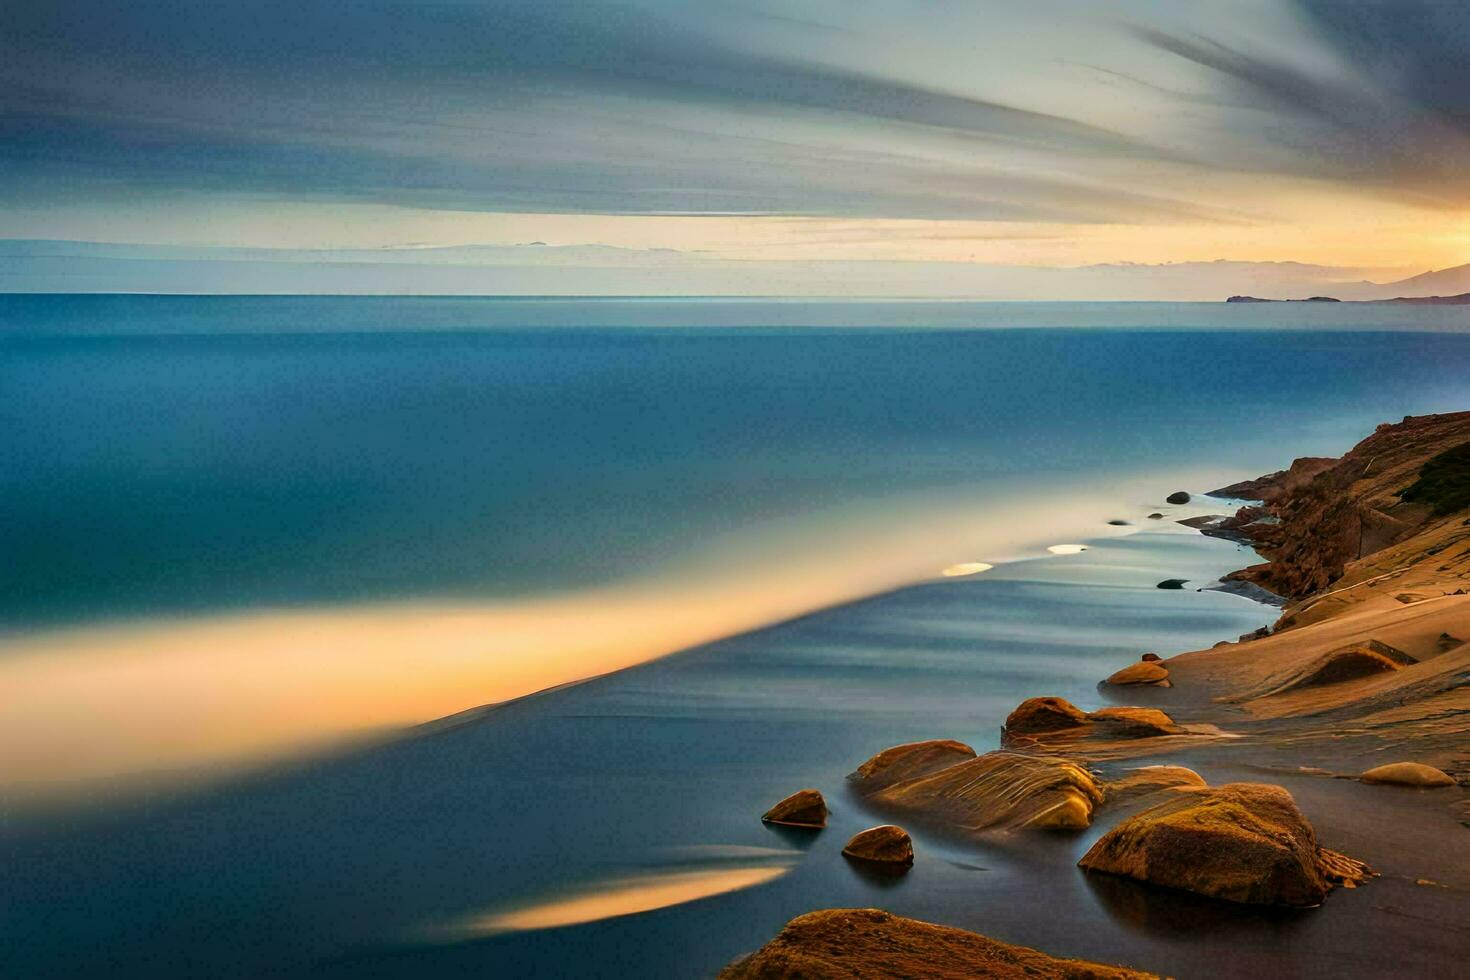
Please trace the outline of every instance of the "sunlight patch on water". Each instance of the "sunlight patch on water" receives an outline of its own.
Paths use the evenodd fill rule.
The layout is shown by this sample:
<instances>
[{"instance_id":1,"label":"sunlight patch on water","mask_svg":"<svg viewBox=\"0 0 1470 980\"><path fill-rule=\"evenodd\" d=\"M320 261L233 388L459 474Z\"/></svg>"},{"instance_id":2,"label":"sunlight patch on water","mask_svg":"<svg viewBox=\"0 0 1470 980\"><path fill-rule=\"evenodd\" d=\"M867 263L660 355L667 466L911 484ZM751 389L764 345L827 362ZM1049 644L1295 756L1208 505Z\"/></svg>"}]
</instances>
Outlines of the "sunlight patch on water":
<instances>
[{"instance_id":1,"label":"sunlight patch on water","mask_svg":"<svg viewBox=\"0 0 1470 980\"><path fill-rule=\"evenodd\" d=\"M1077 554L1082 552L1088 550L1087 545L1077 544L1058 544L1047 547L1047 551L1055 555L1066 555Z\"/></svg>"},{"instance_id":2,"label":"sunlight patch on water","mask_svg":"<svg viewBox=\"0 0 1470 980\"><path fill-rule=\"evenodd\" d=\"M788 864L730 869L683 871L610 880L593 890L543 900L511 909L473 915L444 927L430 931L429 937L442 942L464 941L503 933L563 927L659 909L768 883L784 875L790 869Z\"/></svg>"},{"instance_id":3,"label":"sunlight patch on water","mask_svg":"<svg viewBox=\"0 0 1470 980\"><path fill-rule=\"evenodd\" d=\"M1034 556L1045 537L1094 532L1130 492L1111 477L1106 484L1048 492L1022 483L908 498L851 510L796 516L703 542L697 555L654 577L575 592L496 600L404 601L355 606L223 611L216 614L106 622L6 634L0 674L7 706L0 713L0 787L9 793L60 800L83 793L89 780L122 778L140 787L211 776L218 768L281 757L428 721L633 665L664 654L934 576L937 566L952 578L990 570L984 561L940 566L940 561L985 553L1000 562ZM1133 477L1138 500L1182 477L1172 474ZM1053 545L1051 554L1076 554L1084 545Z\"/></svg>"}]
</instances>

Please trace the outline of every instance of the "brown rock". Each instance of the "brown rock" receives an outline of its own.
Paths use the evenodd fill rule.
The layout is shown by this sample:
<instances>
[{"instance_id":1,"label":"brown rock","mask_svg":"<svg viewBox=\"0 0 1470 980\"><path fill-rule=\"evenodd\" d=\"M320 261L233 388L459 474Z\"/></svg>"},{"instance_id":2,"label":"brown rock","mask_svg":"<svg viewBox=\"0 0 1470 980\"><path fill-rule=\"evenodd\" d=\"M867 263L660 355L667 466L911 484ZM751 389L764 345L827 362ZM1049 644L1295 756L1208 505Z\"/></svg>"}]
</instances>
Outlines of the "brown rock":
<instances>
[{"instance_id":1,"label":"brown rock","mask_svg":"<svg viewBox=\"0 0 1470 980\"><path fill-rule=\"evenodd\" d=\"M719 974L720 980L875 980L900 977L921 977L945 980L981 977L1014 980L1144 980L1154 975L1078 960L1059 959L1033 949L1004 943L971 932L896 916L878 909L840 909L811 912L791 920L776 937L759 950L729 965Z\"/></svg>"},{"instance_id":2,"label":"brown rock","mask_svg":"<svg viewBox=\"0 0 1470 980\"><path fill-rule=\"evenodd\" d=\"M1411 762L1400 762L1379 766L1366 771L1359 776L1361 782L1373 784L1387 784L1427 788L1432 788L1456 785L1456 781L1451 776L1439 769L1423 764Z\"/></svg>"},{"instance_id":3,"label":"brown rock","mask_svg":"<svg viewBox=\"0 0 1470 980\"><path fill-rule=\"evenodd\" d=\"M821 828L825 826L828 813L822 793L814 789L803 789L782 800L765 813L762 817L762 822L788 826L811 828Z\"/></svg>"},{"instance_id":4,"label":"brown rock","mask_svg":"<svg viewBox=\"0 0 1470 980\"><path fill-rule=\"evenodd\" d=\"M1157 684L1167 680L1169 676L1169 671L1156 662L1140 661L1116 672L1107 679L1106 683L1114 685L1147 684Z\"/></svg>"},{"instance_id":5,"label":"brown rock","mask_svg":"<svg viewBox=\"0 0 1470 980\"><path fill-rule=\"evenodd\" d=\"M1028 699L1011 712L1004 723L1004 729L1007 733L1024 734L1047 732L1076 727L1085 723L1088 716L1065 699L1055 697L1039 697Z\"/></svg>"},{"instance_id":6,"label":"brown rock","mask_svg":"<svg viewBox=\"0 0 1470 980\"><path fill-rule=\"evenodd\" d=\"M1140 659L1144 662L1157 662L1162 659L1158 654L1150 652L1145 652Z\"/></svg>"},{"instance_id":7,"label":"brown rock","mask_svg":"<svg viewBox=\"0 0 1470 980\"><path fill-rule=\"evenodd\" d=\"M1148 737L1182 733L1182 729L1164 712L1156 709L1137 707L1110 707L1089 713L1086 717L1089 722L1107 726L1113 734L1130 737Z\"/></svg>"},{"instance_id":8,"label":"brown rock","mask_svg":"<svg viewBox=\"0 0 1470 980\"><path fill-rule=\"evenodd\" d=\"M872 804L909 813L952 830L972 834L994 829L1079 829L1089 827L1094 807L1103 800L1102 786L1088 770L1066 759L994 751L910 780L899 781L868 795Z\"/></svg>"},{"instance_id":9,"label":"brown rock","mask_svg":"<svg viewBox=\"0 0 1470 980\"><path fill-rule=\"evenodd\" d=\"M914 856L910 835L901 828L893 825L881 825L861 832L850 839L842 852L845 856L859 860L896 865L912 865Z\"/></svg>"},{"instance_id":10,"label":"brown rock","mask_svg":"<svg viewBox=\"0 0 1470 980\"><path fill-rule=\"evenodd\" d=\"M1117 779L1105 783L1106 799L1111 803L1178 788L1202 788L1206 786L1205 780L1192 770L1181 766L1165 765L1154 765L1132 769Z\"/></svg>"},{"instance_id":11,"label":"brown rock","mask_svg":"<svg viewBox=\"0 0 1470 980\"><path fill-rule=\"evenodd\" d=\"M931 740L905 744L885 749L862 764L848 779L858 784L859 793L870 794L897 782L919 777L976 757L976 751L964 743L952 740Z\"/></svg>"},{"instance_id":12,"label":"brown rock","mask_svg":"<svg viewBox=\"0 0 1470 980\"><path fill-rule=\"evenodd\" d=\"M1320 904L1334 884L1355 884L1371 876L1365 865L1317 846L1313 829L1284 788L1260 784L1236 783L1218 787L1177 791L1177 795L1126 820L1098 840L1079 862L1079 866L1239 903L1307 907Z\"/></svg>"}]
</instances>

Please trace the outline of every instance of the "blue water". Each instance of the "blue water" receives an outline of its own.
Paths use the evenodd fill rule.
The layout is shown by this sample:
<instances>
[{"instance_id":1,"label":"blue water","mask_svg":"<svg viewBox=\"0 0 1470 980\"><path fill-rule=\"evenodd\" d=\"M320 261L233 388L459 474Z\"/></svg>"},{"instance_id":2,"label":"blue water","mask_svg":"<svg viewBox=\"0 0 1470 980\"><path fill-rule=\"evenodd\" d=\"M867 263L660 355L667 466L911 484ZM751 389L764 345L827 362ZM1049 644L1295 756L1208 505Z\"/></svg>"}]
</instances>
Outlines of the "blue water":
<instances>
[{"instance_id":1,"label":"blue water","mask_svg":"<svg viewBox=\"0 0 1470 980\"><path fill-rule=\"evenodd\" d=\"M1384 418L1463 407L1470 374L1470 338L1462 334L1125 329L1160 322L1302 326L1324 315L1315 307L1148 304L842 304L586 301L0 296L0 507L0 624L19 626L158 613L431 596L518 596L599 585L676 568L710 541L850 508L898 514L897 500L923 492L958 489L983 502L989 484L1044 484L1201 463L1246 473L1279 463L1283 453L1337 453ZM1342 307L1346 318L1391 315L1426 328L1470 317L1458 309ZM897 322L898 328L769 327L801 316ZM658 328L671 315L753 325ZM1088 324L1088 328L991 329L1038 321ZM930 316L948 329L923 329Z\"/></svg>"},{"instance_id":2,"label":"blue water","mask_svg":"<svg viewBox=\"0 0 1470 980\"><path fill-rule=\"evenodd\" d=\"M1103 830L1028 845L966 848L916 832L917 863L897 884L855 874L837 855L852 831L879 820L845 794L842 775L885 745L930 736L994 747L1004 714L1033 695L1098 706L1094 682L1147 648L1169 653L1225 639L1270 621L1276 611L1233 596L1153 584L1165 577L1204 583L1255 556L1231 544L1147 519L1174 484L1118 489L1141 474L1198 470L1224 481L1283 466L1295 454L1340 453L1379 422L1470 403L1470 339L1460 310L1115 304L1063 306L0 296L0 620L14 640L56 627L392 600L505 600L659 580L676 606L715 552L733 563L736 584L776 570L814 542L857 542L843 563L862 563L864 540L924 524L936 499L967 501L981 542L1017 497L1090 501L1098 515L1084 554L1004 563L974 579L926 581L481 713L455 723L249 774L132 793L127 777L37 811L0 797L0 975L25 976L701 976L772 936L790 916L823 906L877 905L1059 952L1125 963L1171 975L1413 974L1442 963L1452 939L1417 935L1413 921L1374 910L1412 901L1412 873L1335 897L1320 913L1283 920L1097 882L1073 866ZM480 916L615 890L617 882L775 862L786 872L771 883L641 913L563 927L470 936L454 929ZM778 834L757 819L786 792L820 787L833 805L832 826L814 839ZM1017 532L1040 543L1087 529L1058 503L1055 522ZM70 750L85 755L117 737L102 721L77 726ZM1332 813L1294 787L1329 847ZM415 651L405 651L404 680L416 680Z\"/></svg>"}]
</instances>

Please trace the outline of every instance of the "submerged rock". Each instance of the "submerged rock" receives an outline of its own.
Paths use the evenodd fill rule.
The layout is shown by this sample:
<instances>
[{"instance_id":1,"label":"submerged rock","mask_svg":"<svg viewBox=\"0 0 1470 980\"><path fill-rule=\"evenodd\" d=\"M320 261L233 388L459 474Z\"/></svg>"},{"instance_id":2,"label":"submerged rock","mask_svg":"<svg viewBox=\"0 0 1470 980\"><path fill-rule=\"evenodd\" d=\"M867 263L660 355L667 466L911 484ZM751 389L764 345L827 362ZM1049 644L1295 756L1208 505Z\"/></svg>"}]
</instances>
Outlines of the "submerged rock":
<instances>
[{"instance_id":1,"label":"submerged rock","mask_svg":"<svg viewBox=\"0 0 1470 980\"><path fill-rule=\"evenodd\" d=\"M1034 756L996 750L918 777L897 782L872 792L860 779L856 788L875 805L912 814L957 832L976 833L996 829L1081 829L1090 825L1094 807L1103 801L1103 787L1088 770L1069 760L1047 756Z\"/></svg>"},{"instance_id":2,"label":"submerged rock","mask_svg":"<svg viewBox=\"0 0 1470 980\"><path fill-rule=\"evenodd\" d=\"M1189 503L1192 499L1190 493L1183 491L1177 491L1166 497L1166 502L1170 504L1180 505Z\"/></svg>"},{"instance_id":3,"label":"submerged rock","mask_svg":"<svg viewBox=\"0 0 1470 980\"><path fill-rule=\"evenodd\" d=\"M1319 905L1334 885L1354 886L1372 875L1364 864L1318 846L1313 829L1285 789L1271 785L1236 783L1213 788L1177 791L1177 795L1128 819L1100 838L1078 863L1083 868L1176 888L1237 903L1305 907Z\"/></svg>"},{"instance_id":4,"label":"submerged rock","mask_svg":"<svg viewBox=\"0 0 1470 980\"><path fill-rule=\"evenodd\" d=\"M1057 697L1035 697L1025 701L1009 714L1004 724L1004 732L1011 734L1028 734L1054 731L1077 727L1085 723L1088 715L1064 699Z\"/></svg>"},{"instance_id":5,"label":"submerged rock","mask_svg":"<svg viewBox=\"0 0 1470 980\"><path fill-rule=\"evenodd\" d=\"M1130 665L1116 672L1106 679L1106 683L1113 685L1158 684L1167 680L1170 672L1158 662L1150 661L1141 661Z\"/></svg>"},{"instance_id":6,"label":"submerged rock","mask_svg":"<svg viewBox=\"0 0 1470 980\"><path fill-rule=\"evenodd\" d=\"M787 826L810 828L820 828L825 827L828 811L822 794L814 789L803 789L782 800L765 813L762 817L763 822Z\"/></svg>"},{"instance_id":7,"label":"submerged rock","mask_svg":"<svg viewBox=\"0 0 1470 980\"><path fill-rule=\"evenodd\" d=\"M870 980L898 977L927 977L942 980L981 977L1016 980L1146 980L1154 975L1080 960L1059 959L1030 948L1003 943L975 933L897 916L877 909L836 909L811 912L791 920L774 939L757 951L729 964L719 975L720 980Z\"/></svg>"},{"instance_id":8,"label":"submerged rock","mask_svg":"<svg viewBox=\"0 0 1470 980\"><path fill-rule=\"evenodd\" d=\"M895 825L881 825L861 832L850 839L842 852L847 857L859 860L892 865L912 866L914 855L910 834Z\"/></svg>"},{"instance_id":9,"label":"submerged rock","mask_svg":"<svg viewBox=\"0 0 1470 980\"><path fill-rule=\"evenodd\" d=\"M1182 590L1188 580L1177 578L1170 578L1159 582L1156 587L1160 589L1171 590Z\"/></svg>"},{"instance_id":10,"label":"submerged rock","mask_svg":"<svg viewBox=\"0 0 1470 980\"><path fill-rule=\"evenodd\" d=\"M1148 515L1148 519L1155 520L1160 520L1164 519L1164 514L1156 512Z\"/></svg>"},{"instance_id":11,"label":"submerged rock","mask_svg":"<svg viewBox=\"0 0 1470 980\"><path fill-rule=\"evenodd\" d=\"M871 794L895 783L923 776L976 757L976 751L967 744L953 740L930 740L896 746L886 749L869 759L847 777L862 794Z\"/></svg>"},{"instance_id":12,"label":"submerged rock","mask_svg":"<svg viewBox=\"0 0 1470 980\"><path fill-rule=\"evenodd\" d=\"M1400 762L1379 766L1363 772L1359 777L1362 782L1373 784L1387 784L1426 788L1433 788L1457 785L1455 779L1441 770L1424 764L1409 762Z\"/></svg>"}]
</instances>

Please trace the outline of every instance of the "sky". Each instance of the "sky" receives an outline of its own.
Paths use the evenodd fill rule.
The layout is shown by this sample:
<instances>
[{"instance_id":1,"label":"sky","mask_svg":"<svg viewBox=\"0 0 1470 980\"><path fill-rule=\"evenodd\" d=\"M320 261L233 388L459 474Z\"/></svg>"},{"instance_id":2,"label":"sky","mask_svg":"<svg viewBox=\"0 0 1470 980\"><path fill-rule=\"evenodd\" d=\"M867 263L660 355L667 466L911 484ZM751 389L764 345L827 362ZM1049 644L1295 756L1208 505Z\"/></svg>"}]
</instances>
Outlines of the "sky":
<instances>
[{"instance_id":1,"label":"sky","mask_svg":"<svg viewBox=\"0 0 1470 980\"><path fill-rule=\"evenodd\" d=\"M303 248L542 243L680 249L725 259L934 261L1059 266L1117 262L1288 261L1413 272L1470 262L1470 4L1425 1L1225 0L1216 3L956 0L360 0L356 2L229 0L24 0L0 6L0 238Z\"/></svg>"}]
</instances>

